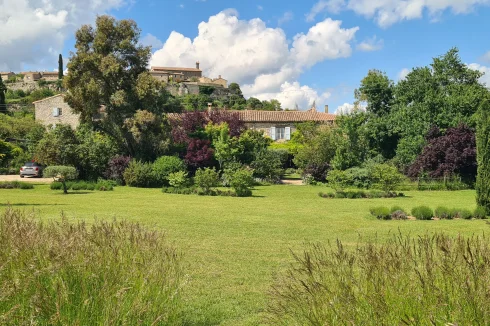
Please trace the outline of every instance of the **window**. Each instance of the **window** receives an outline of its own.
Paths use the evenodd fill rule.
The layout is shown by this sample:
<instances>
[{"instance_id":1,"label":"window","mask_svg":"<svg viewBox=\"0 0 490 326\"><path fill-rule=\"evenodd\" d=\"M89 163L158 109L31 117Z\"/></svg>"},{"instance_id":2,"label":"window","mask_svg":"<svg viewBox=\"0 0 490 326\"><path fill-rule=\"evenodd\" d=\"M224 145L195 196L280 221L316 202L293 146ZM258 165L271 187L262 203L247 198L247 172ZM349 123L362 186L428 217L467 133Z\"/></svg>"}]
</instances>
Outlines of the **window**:
<instances>
[{"instance_id":1,"label":"window","mask_svg":"<svg viewBox=\"0 0 490 326\"><path fill-rule=\"evenodd\" d=\"M272 127L270 128L270 132L269 134L273 141L274 140L290 140L291 131L291 127Z\"/></svg>"},{"instance_id":2,"label":"window","mask_svg":"<svg viewBox=\"0 0 490 326\"><path fill-rule=\"evenodd\" d=\"M61 115L62 115L62 109L60 108L53 108L53 117L57 117Z\"/></svg>"},{"instance_id":3,"label":"window","mask_svg":"<svg viewBox=\"0 0 490 326\"><path fill-rule=\"evenodd\" d=\"M277 140L281 139L285 139L285 127L276 127L276 138Z\"/></svg>"}]
</instances>

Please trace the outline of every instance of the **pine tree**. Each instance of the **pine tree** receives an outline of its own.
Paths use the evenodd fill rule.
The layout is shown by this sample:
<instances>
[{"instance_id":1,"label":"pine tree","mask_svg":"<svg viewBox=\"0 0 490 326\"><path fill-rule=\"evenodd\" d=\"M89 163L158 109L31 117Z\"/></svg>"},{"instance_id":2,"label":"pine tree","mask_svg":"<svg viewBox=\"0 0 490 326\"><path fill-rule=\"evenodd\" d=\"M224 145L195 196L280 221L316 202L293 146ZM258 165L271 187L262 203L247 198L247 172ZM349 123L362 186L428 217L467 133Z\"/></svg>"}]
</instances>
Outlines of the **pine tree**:
<instances>
[{"instance_id":1,"label":"pine tree","mask_svg":"<svg viewBox=\"0 0 490 326\"><path fill-rule=\"evenodd\" d=\"M2 78L0 75L0 111L6 111L6 93L7 89L2 80Z\"/></svg>"},{"instance_id":2,"label":"pine tree","mask_svg":"<svg viewBox=\"0 0 490 326\"><path fill-rule=\"evenodd\" d=\"M58 64L59 62L58 73L58 78L59 80L63 79L63 61L62 54L59 54L59 59Z\"/></svg>"},{"instance_id":3,"label":"pine tree","mask_svg":"<svg viewBox=\"0 0 490 326\"><path fill-rule=\"evenodd\" d=\"M477 124L476 142L477 144L477 159L478 167L476 184L477 198L477 205L485 208L487 215L490 215L490 103L488 97L482 104L479 109Z\"/></svg>"}]
</instances>

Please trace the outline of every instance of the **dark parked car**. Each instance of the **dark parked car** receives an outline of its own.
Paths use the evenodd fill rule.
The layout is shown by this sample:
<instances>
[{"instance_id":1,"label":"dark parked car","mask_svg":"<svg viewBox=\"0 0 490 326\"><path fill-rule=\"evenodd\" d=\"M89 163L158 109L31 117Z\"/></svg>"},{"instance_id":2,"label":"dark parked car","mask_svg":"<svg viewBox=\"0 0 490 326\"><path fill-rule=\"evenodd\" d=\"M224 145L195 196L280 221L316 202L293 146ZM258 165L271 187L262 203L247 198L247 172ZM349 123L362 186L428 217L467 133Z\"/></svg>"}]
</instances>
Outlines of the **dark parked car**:
<instances>
[{"instance_id":1,"label":"dark parked car","mask_svg":"<svg viewBox=\"0 0 490 326\"><path fill-rule=\"evenodd\" d=\"M42 177L42 173L44 168L43 166L37 163L33 162L28 162L24 164L24 166L20 168L20 177L23 178L26 176L38 177Z\"/></svg>"}]
</instances>

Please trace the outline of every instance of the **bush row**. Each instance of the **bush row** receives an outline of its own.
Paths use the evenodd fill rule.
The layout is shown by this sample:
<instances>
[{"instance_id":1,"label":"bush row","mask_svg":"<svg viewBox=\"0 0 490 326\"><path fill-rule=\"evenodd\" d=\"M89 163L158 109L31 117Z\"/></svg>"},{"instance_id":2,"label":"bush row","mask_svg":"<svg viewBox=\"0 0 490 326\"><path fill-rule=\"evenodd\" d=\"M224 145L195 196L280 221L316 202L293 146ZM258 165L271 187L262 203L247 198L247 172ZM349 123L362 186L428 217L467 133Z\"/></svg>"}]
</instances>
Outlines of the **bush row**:
<instances>
[{"instance_id":1,"label":"bush row","mask_svg":"<svg viewBox=\"0 0 490 326\"><path fill-rule=\"evenodd\" d=\"M16 168L0 168L0 175L17 175L18 173L18 169Z\"/></svg>"},{"instance_id":2,"label":"bush row","mask_svg":"<svg viewBox=\"0 0 490 326\"><path fill-rule=\"evenodd\" d=\"M450 209L446 207L437 207L435 211L427 206L416 206L411 211L411 215L419 220L432 220L433 218L446 219L453 219L457 218L462 219L486 219L485 209L481 207L477 207L473 212L467 209L456 209L454 208ZM374 207L370 209L370 213L378 219L387 220L402 220L407 219L408 215L401 207L395 206L390 209L386 207Z\"/></svg>"},{"instance_id":3,"label":"bush row","mask_svg":"<svg viewBox=\"0 0 490 326\"><path fill-rule=\"evenodd\" d=\"M162 190L163 193L174 194L192 195L209 196L224 196L237 197L237 193L235 191L229 190L211 189L205 190L193 187L194 188L183 188L167 187L163 187Z\"/></svg>"},{"instance_id":4,"label":"bush row","mask_svg":"<svg viewBox=\"0 0 490 326\"><path fill-rule=\"evenodd\" d=\"M11 181L9 182L0 182L0 189L32 189L34 188L33 184L28 183L24 182L15 181Z\"/></svg>"},{"instance_id":5,"label":"bush row","mask_svg":"<svg viewBox=\"0 0 490 326\"><path fill-rule=\"evenodd\" d=\"M320 191L318 195L323 198L346 198L350 199L371 198L391 198L402 197L406 196L402 193L378 191L374 190L369 191L355 190L349 191L343 191L324 193Z\"/></svg>"},{"instance_id":6,"label":"bush row","mask_svg":"<svg viewBox=\"0 0 490 326\"><path fill-rule=\"evenodd\" d=\"M114 183L109 181L104 181L95 183L80 181L76 182L72 182L68 181L70 182L66 182L67 190L71 190L75 191L82 190L95 191L93 190L100 191L112 191L114 188ZM61 182L53 182L50 186L51 190L63 190L63 186Z\"/></svg>"}]
</instances>

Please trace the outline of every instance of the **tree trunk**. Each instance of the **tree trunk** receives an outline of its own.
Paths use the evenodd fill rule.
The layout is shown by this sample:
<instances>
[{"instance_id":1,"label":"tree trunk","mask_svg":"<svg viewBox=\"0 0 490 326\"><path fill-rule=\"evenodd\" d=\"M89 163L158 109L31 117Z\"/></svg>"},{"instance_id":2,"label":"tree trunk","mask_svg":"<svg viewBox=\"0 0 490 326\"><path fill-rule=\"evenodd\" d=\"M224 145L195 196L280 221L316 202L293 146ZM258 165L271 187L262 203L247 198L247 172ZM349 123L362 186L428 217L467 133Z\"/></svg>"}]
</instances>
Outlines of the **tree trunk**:
<instances>
[{"instance_id":1,"label":"tree trunk","mask_svg":"<svg viewBox=\"0 0 490 326\"><path fill-rule=\"evenodd\" d=\"M68 194L67 190L66 183L65 181L62 181L63 188L64 194Z\"/></svg>"}]
</instances>

